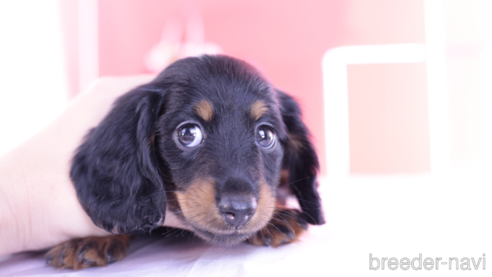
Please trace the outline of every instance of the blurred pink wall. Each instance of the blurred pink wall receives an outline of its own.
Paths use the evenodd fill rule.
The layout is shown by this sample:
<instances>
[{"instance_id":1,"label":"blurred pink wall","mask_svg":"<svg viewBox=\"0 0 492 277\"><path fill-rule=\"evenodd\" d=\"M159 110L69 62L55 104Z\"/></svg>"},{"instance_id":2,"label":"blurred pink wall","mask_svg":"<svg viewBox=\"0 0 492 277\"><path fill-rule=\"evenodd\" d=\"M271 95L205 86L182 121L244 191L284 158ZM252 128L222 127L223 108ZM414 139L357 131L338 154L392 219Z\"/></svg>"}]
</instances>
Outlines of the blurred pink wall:
<instances>
[{"instance_id":1,"label":"blurred pink wall","mask_svg":"<svg viewBox=\"0 0 492 277\"><path fill-rule=\"evenodd\" d=\"M425 63L418 64L389 64L367 65L348 65L350 152L351 172L358 173L407 173L428 171L430 167L430 150Z\"/></svg>"},{"instance_id":2,"label":"blurred pink wall","mask_svg":"<svg viewBox=\"0 0 492 277\"><path fill-rule=\"evenodd\" d=\"M205 26L205 40L219 44L225 53L251 62L258 66L277 87L288 92L300 100L304 111L304 118L313 134L315 144L325 173L321 61L324 52L330 48L345 45L403 43L425 43L423 1L393 0L359 0L287 1L283 0L267 1L256 0L237 1L202 0L188 3L197 6L202 15ZM351 171L357 173L388 173L417 172L429 170L429 143L426 117L427 107L424 65L368 65L364 66L351 66L349 70L351 142ZM179 11L184 6L178 1L160 0L99 0L98 4L99 76L145 73L144 55L160 40L166 19ZM77 0L62 1L66 15L72 11ZM73 55L73 33L68 32L69 55ZM75 24L72 16L65 16L68 31ZM70 58L71 80L75 80L76 68Z\"/></svg>"}]
</instances>

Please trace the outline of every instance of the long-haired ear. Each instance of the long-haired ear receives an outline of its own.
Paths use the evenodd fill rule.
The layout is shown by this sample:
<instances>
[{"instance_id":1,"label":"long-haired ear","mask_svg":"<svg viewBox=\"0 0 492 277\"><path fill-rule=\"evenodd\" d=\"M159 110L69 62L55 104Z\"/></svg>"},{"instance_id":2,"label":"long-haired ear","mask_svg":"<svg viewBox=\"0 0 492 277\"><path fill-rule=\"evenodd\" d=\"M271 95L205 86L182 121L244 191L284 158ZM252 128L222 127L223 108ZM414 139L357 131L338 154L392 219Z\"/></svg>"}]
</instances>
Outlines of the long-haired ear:
<instances>
[{"instance_id":1,"label":"long-haired ear","mask_svg":"<svg viewBox=\"0 0 492 277\"><path fill-rule=\"evenodd\" d=\"M309 131L301 119L301 111L299 106L293 98L281 91L277 91L281 108L282 118L287 129L287 139L283 144L285 153L281 169L289 171L289 186L296 196L306 220L311 224L320 225L325 223L319 195L317 191L317 182L316 178L319 167L318 158L313 146L309 140L310 136Z\"/></svg>"},{"instance_id":2,"label":"long-haired ear","mask_svg":"<svg viewBox=\"0 0 492 277\"><path fill-rule=\"evenodd\" d=\"M154 138L155 126L164 97L163 90L152 89L149 85L144 85L120 97L115 103L113 108L100 124L89 132L84 143L79 147L73 159L70 175L75 187L79 201L84 209L96 225L112 233L130 233L147 232L164 222L166 206L166 196L156 159L154 147Z\"/></svg>"}]
</instances>

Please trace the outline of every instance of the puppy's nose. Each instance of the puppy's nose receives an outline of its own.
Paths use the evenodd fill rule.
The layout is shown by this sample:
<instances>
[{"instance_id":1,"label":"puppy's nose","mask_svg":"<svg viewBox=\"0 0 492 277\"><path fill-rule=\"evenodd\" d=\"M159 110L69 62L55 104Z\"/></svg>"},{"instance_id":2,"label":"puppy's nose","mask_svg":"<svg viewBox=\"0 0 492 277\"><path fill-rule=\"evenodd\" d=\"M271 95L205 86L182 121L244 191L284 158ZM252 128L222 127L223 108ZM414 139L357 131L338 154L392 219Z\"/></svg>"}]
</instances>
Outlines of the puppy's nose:
<instances>
[{"instance_id":1,"label":"puppy's nose","mask_svg":"<svg viewBox=\"0 0 492 277\"><path fill-rule=\"evenodd\" d=\"M225 221L232 226L236 228L244 225L252 218L256 211L257 202L255 197L250 195L232 194L227 194L222 196L218 204L218 208Z\"/></svg>"}]
</instances>

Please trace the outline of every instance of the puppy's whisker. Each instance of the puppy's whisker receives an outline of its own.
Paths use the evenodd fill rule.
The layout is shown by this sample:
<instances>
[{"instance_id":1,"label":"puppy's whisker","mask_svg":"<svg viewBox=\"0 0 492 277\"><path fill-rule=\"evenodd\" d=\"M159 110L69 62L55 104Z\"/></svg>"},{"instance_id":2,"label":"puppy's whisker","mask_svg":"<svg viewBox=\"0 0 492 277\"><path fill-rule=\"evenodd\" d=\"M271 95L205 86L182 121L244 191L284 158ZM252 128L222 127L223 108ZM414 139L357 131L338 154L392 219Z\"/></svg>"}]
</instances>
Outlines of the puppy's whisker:
<instances>
[{"instance_id":1,"label":"puppy's whisker","mask_svg":"<svg viewBox=\"0 0 492 277\"><path fill-rule=\"evenodd\" d=\"M163 190L165 191L161 191L155 192L144 197L142 200L147 200L149 198L159 194L165 194L169 193L176 192L176 190ZM171 201L171 199L166 200L169 201Z\"/></svg>"},{"instance_id":2,"label":"puppy's whisker","mask_svg":"<svg viewBox=\"0 0 492 277\"><path fill-rule=\"evenodd\" d=\"M275 218L280 220L285 221L287 222L285 218L285 217L292 218L297 221L305 221L305 219L299 216L294 215L289 213L278 213Z\"/></svg>"},{"instance_id":3,"label":"puppy's whisker","mask_svg":"<svg viewBox=\"0 0 492 277\"><path fill-rule=\"evenodd\" d=\"M302 203L311 204L318 205L319 203L303 199L297 199L300 204L301 204L302 201ZM318 209L313 209L316 210Z\"/></svg>"},{"instance_id":4,"label":"puppy's whisker","mask_svg":"<svg viewBox=\"0 0 492 277\"><path fill-rule=\"evenodd\" d=\"M291 214L281 214L283 215L292 217L298 220L300 220L304 221L305 219L301 217ZM307 216L308 217L312 220L315 221L315 219L310 215L306 213L302 213L303 216Z\"/></svg>"},{"instance_id":5,"label":"puppy's whisker","mask_svg":"<svg viewBox=\"0 0 492 277\"><path fill-rule=\"evenodd\" d=\"M284 218L282 216L278 215L275 219L280 221L286 224L283 226L287 226L295 235L295 231L294 229L291 225L290 222L289 222ZM280 233L280 230L279 231Z\"/></svg>"},{"instance_id":6,"label":"puppy's whisker","mask_svg":"<svg viewBox=\"0 0 492 277\"><path fill-rule=\"evenodd\" d=\"M267 225L271 226L277 230L279 232L281 232L281 230L276 226L272 223L271 222L267 222ZM272 236L274 235L267 229L269 228L265 228L266 231Z\"/></svg>"},{"instance_id":7,"label":"puppy's whisker","mask_svg":"<svg viewBox=\"0 0 492 277\"><path fill-rule=\"evenodd\" d=\"M286 185L290 185L289 186L293 184L297 183L304 180L311 179L313 178L309 176L307 177L301 178L297 180L287 183Z\"/></svg>"}]
</instances>

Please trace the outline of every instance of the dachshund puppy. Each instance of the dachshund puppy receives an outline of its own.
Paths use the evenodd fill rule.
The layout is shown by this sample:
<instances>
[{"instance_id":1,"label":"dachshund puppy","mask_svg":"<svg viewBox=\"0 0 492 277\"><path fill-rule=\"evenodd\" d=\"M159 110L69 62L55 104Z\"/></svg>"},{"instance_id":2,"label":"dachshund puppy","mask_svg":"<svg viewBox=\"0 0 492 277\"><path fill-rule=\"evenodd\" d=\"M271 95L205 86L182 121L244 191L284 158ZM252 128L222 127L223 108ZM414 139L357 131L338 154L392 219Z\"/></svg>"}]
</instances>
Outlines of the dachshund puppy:
<instances>
[{"instance_id":1,"label":"dachshund puppy","mask_svg":"<svg viewBox=\"0 0 492 277\"><path fill-rule=\"evenodd\" d=\"M309 139L309 133L302 121L299 107L291 97L275 88L254 68L242 61L226 56L202 56L179 60L168 67L151 82L136 88L119 98L110 112L98 126L90 131L74 156L70 174L81 205L96 225L114 234L113 236L76 239L63 243L48 252L48 263L56 267L77 269L93 266L102 266L125 257L128 247L129 234L147 233L163 224L167 210L172 212L199 237L211 243L233 245L245 241L255 245L278 246L295 240L308 224L320 225L324 223L317 187L316 176L319 167L317 155ZM287 178L286 184L297 198L302 211L276 206L276 189L279 185L281 173Z\"/></svg>"}]
</instances>

